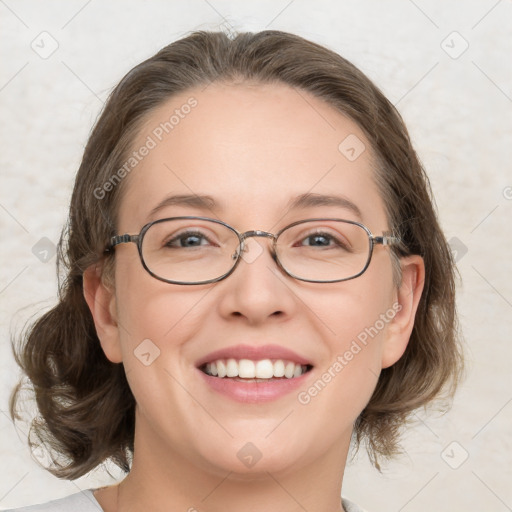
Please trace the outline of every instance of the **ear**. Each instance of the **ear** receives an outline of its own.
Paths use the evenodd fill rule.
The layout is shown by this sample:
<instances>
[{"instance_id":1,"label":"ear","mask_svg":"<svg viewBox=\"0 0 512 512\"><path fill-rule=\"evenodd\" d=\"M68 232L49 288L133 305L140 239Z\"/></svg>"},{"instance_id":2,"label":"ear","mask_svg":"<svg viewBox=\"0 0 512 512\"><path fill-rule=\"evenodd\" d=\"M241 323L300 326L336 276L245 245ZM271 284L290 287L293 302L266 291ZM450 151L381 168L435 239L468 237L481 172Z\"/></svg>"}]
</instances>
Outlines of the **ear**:
<instances>
[{"instance_id":1,"label":"ear","mask_svg":"<svg viewBox=\"0 0 512 512\"><path fill-rule=\"evenodd\" d=\"M415 316L423 289L424 285L425 269L423 258L418 255L413 255L401 259L402 279L401 283L395 293L395 302L392 307L396 312L395 316L389 324L387 331L382 353L382 368L387 368L397 362L403 354L407 346L413 329Z\"/></svg>"},{"instance_id":2,"label":"ear","mask_svg":"<svg viewBox=\"0 0 512 512\"><path fill-rule=\"evenodd\" d=\"M113 363L118 363L122 361L122 355L119 337L119 331L117 319L115 292L113 289L109 289L102 281L101 276L101 268L97 265L92 265L86 269L83 275L83 286L84 296L93 317L98 337L106 357Z\"/></svg>"}]
</instances>

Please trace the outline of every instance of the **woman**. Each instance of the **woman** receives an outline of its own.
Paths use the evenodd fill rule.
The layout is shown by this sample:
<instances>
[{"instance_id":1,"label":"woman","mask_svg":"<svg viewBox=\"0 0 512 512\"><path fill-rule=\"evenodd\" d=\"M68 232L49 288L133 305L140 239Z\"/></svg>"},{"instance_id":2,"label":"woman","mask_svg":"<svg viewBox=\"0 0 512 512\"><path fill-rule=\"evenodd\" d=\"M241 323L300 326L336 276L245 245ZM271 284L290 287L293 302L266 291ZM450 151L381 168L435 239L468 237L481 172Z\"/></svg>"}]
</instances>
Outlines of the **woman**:
<instances>
[{"instance_id":1,"label":"woman","mask_svg":"<svg viewBox=\"0 0 512 512\"><path fill-rule=\"evenodd\" d=\"M57 305L34 324L17 358L30 380L43 421L35 424L30 444L51 448L55 463L48 469L61 478L76 479L110 458L128 473L123 482L24 510L103 510L107 512L145 510L358 511L358 506L340 498L344 468L351 442L365 443L374 465L397 452L398 435L409 414L444 392L453 393L461 367L454 301L454 263L432 206L429 184L399 114L369 79L351 64L330 50L291 34L269 31L239 34L233 40L221 33L197 32L170 45L129 72L112 93L90 137L76 178L68 225L60 242L60 260L67 272ZM11 413L16 417L18 388L13 394Z\"/></svg>"}]
</instances>

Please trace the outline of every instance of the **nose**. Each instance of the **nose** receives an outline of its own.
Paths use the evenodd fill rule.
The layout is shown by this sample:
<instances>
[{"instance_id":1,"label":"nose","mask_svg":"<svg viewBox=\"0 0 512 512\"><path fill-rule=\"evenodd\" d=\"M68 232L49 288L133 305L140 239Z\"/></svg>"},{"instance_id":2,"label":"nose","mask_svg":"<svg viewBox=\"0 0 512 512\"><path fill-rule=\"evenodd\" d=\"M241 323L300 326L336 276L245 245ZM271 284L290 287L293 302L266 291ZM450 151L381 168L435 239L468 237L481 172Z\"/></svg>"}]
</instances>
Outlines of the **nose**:
<instances>
[{"instance_id":1,"label":"nose","mask_svg":"<svg viewBox=\"0 0 512 512\"><path fill-rule=\"evenodd\" d=\"M219 313L226 318L241 318L251 325L258 325L270 320L275 321L282 321L292 315L296 308L295 297L290 288L292 279L284 274L278 266L271 252L271 240L273 236L269 232L244 232L244 250L236 268L229 278L218 283L221 293L219 304Z\"/></svg>"}]
</instances>

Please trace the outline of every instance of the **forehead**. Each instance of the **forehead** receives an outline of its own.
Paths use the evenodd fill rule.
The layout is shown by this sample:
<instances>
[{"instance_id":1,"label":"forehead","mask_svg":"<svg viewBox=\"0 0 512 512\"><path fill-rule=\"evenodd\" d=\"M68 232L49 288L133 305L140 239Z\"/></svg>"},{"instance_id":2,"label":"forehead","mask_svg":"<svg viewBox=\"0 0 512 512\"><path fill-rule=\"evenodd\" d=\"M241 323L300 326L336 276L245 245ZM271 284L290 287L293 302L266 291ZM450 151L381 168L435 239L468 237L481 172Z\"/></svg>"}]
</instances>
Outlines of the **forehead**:
<instances>
[{"instance_id":1,"label":"forehead","mask_svg":"<svg viewBox=\"0 0 512 512\"><path fill-rule=\"evenodd\" d=\"M384 209L373 179L371 150L363 132L355 123L321 100L303 91L281 84L226 84L214 83L205 88L191 89L173 97L148 116L133 145L138 161L127 177L119 214L120 223L128 229L140 228L147 220L151 210L168 195L208 195L214 197L218 205L218 212L226 222L254 222L272 224L277 217L282 217L287 205L296 197L305 194L341 194L357 204L366 219L382 219Z\"/></svg>"}]
</instances>

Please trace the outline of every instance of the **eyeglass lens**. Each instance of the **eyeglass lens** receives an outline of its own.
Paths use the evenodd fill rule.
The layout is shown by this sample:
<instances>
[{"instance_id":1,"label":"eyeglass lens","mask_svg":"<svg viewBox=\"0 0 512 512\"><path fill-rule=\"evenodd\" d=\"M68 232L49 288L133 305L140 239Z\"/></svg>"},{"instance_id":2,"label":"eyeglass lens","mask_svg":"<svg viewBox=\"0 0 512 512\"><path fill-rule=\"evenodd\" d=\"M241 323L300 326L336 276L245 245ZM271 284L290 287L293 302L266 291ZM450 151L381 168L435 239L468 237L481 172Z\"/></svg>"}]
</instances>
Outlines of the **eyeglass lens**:
<instances>
[{"instance_id":1,"label":"eyeglass lens","mask_svg":"<svg viewBox=\"0 0 512 512\"><path fill-rule=\"evenodd\" d=\"M177 282L192 283L213 280L227 274L236 264L239 248L239 239L237 233L226 225L212 221L197 219L174 219L152 224L144 234L142 245L142 254L145 264L151 272L162 279ZM339 220L317 220L302 222L286 229L280 233L275 248L278 260L287 272L300 279L316 281L333 281L347 279L360 273L365 267L368 261L370 249L370 242L368 234L362 226Z\"/></svg>"}]
</instances>

